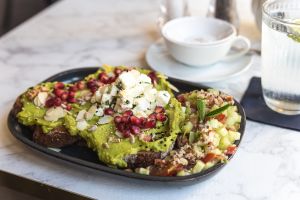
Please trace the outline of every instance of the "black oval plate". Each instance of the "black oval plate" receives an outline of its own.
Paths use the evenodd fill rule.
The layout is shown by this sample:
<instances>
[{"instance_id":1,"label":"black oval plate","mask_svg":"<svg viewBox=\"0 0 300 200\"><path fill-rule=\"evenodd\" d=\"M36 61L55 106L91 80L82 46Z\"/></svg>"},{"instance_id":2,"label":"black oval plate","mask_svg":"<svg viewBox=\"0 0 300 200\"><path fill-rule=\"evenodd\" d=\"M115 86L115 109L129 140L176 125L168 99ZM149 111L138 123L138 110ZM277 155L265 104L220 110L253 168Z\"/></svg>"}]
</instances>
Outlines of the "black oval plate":
<instances>
[{"instance_id":1,"label":"black oval plate","mask_svg":"<svg viewBox=\"0 0 300 200\"><path fill-rule=\"evenodd\" d=\"M17 119L13 115L10 111L8 118L8 126L12 134L19 140L30 147L36 150L44 153L48 155L56 158L74 163L78 165L108 173L112 174L131 178L151 181L168 182L182 183L193 182L199 180L204 180L218 171L226 164L224 163L219 163L205 171L199 173L186 176L170 177L149 176L126 171L109 167L99 161L96 153L86 147L82 147L77 145L71 145L63 148L62 147L60 153L37 144L32 141L32 131L27 127L19 123ZM44 81L59 81L69 83L82 79L89 74L93 73L100 68L92 67L88 67L86 68L78 68L62 72L53 76L52 76ZM191 90L208 89L204 86L198 87L185 83L170 78L169 81L178 88L181 93L186 92L193 91ZM242 139L244 133L246 120L244 111L241 105L235 100L235 103L242 118L241 125L239 132L241 133L241 139ZM240 140L235 142L236 145L239 146L241 140ZM230 159L234 156L230 156L229 159Z\"/></svg>"}]
</instances>

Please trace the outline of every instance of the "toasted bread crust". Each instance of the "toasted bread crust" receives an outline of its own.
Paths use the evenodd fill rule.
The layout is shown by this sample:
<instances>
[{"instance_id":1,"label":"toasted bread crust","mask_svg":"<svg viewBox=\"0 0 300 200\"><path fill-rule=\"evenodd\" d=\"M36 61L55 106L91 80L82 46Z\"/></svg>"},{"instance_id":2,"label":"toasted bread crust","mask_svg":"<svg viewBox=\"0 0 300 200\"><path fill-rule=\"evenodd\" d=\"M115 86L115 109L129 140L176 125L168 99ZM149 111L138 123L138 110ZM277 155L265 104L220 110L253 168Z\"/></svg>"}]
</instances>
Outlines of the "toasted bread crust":
<instances>
[{"instance_id":1,"label":"toasted bread crust","mask_svg":"<svg viewBox=\"0 0 300 200\"><path fill-rule=\"evenodd\" d=\"M44 146L56 148L60 148L65 146L73 144L79 140L80 138L77 136L71 136L67 130L62 126L57 127L53 129L48 133L43 133L43 132L40 126L36 126L34 131L33 134L33 141L39 144Z\"/></svg>"}]
</instances>

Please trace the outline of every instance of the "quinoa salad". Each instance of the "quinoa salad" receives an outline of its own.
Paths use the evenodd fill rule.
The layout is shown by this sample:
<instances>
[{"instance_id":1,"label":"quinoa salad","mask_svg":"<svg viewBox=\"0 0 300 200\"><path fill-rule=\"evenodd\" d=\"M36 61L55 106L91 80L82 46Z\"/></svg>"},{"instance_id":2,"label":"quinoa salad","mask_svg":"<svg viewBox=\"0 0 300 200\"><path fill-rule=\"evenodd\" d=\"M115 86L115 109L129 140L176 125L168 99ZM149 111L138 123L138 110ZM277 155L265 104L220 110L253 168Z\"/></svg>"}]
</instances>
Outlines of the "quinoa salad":
<instances>
[{"instance_id":1,"label":"quinoa salad","mask_svg":"<svg viewBox=\"0 0 300 200\"><path fill-rule=\"evenodd\" d=\"M44 82L28 89L17 99L14 105L13 112L19 122L32 130L32 138L35 143L50 148L61 148L71 145L79 145L91 149L97 154L99 161L111 167L117 168L134 173L156 176L184 176L199 173L206 170L219 163L226 163L230 155L234 154L238 148L234 143L240 139L241 116L235 104L233 97L214 89L197 90L186 93L182 93L168 81L167 77L160 73L145 69L133 67L121 66L116 67L105 65L96 72L87 76L83 79L73 83L51 82Z\"/></svg>"}]
</instances>

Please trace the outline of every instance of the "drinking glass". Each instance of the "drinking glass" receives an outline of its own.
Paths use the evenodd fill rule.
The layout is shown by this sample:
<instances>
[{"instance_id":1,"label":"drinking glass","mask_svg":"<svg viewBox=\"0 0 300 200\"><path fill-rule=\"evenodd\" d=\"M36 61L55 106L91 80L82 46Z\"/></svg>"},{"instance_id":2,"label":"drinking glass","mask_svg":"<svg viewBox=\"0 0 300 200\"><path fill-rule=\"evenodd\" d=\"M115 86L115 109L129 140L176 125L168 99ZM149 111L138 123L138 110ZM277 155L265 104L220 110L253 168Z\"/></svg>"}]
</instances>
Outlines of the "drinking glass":
<instances>
[{"instance_id":1,"label":"drinking glass","mask_svg":"<svg viewBox=\"0 0 300 200\"><path fill-rule=\"evenodd\" d=\"M268 1L263 4L262 35L262 86L264 99L269 108L275 111L284 114L291 115L300 114L300 0L274 0L272 1Z\"/></svg>"},{"instance_id":2,"label":"drinking glass","mask_svg":"<svg viewBox=\"0 0 300 200\"><path fill-rule=\"evenodd\" d=\"M158 25L160 29L161 29L164 24L170 20L181 17L187 16L188 14L188 0L160 0L160 15L158 19Z\"/></svg>"}]
</instances>

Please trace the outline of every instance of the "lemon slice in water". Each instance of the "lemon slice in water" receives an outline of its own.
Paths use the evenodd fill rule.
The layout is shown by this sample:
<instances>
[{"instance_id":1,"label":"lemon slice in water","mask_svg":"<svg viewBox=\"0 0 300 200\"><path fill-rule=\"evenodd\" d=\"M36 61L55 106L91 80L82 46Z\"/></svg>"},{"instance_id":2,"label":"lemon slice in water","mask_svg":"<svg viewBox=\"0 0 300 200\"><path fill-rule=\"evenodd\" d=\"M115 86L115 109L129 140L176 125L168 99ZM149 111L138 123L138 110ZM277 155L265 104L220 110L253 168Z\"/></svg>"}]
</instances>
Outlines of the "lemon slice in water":
<instances>
[{"instance_id":1,"label":"lemon slice in water","mask_svg":"<svg viewBox=\"0 0 300 200\"><path fill-rule=\"evenodd\" d=\"M290 29L292 29L292 33L288 33L288 35L287 36L297 42L300 43L300 19L296 19L291 22L298 24L296 25L291 25L294 26Z\"/></svg>"}]
</instances>

